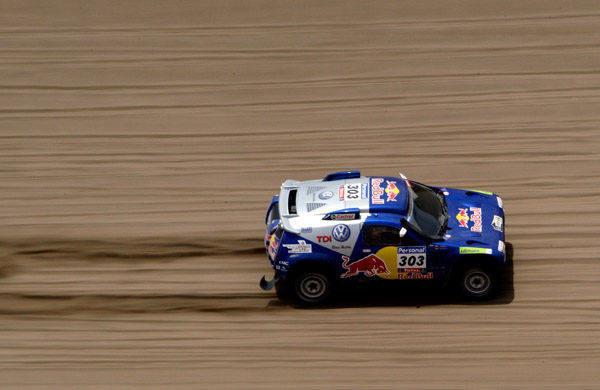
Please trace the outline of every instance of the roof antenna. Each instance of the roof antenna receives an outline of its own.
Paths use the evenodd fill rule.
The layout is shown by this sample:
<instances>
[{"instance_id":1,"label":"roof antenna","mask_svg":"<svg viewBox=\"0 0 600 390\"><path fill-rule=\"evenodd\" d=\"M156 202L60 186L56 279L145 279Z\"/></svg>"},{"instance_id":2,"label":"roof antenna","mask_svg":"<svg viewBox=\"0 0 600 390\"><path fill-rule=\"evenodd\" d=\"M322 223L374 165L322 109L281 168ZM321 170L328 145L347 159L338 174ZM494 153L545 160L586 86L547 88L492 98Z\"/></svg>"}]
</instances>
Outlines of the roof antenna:
<instances>
[{"instance_id":1,"label":"roof antenna","mask_svg":"<svg viewBox=\"0 0 600 390\"><path fill-rule=\"evenodd\" d=\"M404 173L399 172L400 177L405 180L408 178L403 174Z\"/></svg>"}]
</instances>

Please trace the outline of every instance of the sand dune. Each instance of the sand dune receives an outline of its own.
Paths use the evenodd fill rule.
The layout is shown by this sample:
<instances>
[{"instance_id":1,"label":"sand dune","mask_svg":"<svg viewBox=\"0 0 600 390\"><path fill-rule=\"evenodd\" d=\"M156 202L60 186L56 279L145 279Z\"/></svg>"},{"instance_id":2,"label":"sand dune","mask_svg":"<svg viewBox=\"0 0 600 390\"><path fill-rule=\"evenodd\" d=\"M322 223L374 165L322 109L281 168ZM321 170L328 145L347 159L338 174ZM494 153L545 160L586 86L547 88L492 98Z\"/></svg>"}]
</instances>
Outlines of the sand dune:
<instances>
[{"instance_id":1,"label":"sand dune","mask_svg":"<svg viewBox=\"0 0 600 390\"><path fill-rule=\"evenodd\" d=\"M94 3L71 1L2 1L0 7L0 286L0 381L4 389L187 388L301 389L412 388L437 389L598 388L600 381L600 301L598 245L600 206L600 15L596 2L342 2L194 2L107 1ZM284 179L311 179L351 168L367 174L403 174L426 183L494 191L504 196L508 239L514 247L512 276L503 299L473 306L411 289L348 300L333 308L305 310L288 307L257 287L259 278L270 271L262 249L264 207Z\"/></svg>"}]
</instances>

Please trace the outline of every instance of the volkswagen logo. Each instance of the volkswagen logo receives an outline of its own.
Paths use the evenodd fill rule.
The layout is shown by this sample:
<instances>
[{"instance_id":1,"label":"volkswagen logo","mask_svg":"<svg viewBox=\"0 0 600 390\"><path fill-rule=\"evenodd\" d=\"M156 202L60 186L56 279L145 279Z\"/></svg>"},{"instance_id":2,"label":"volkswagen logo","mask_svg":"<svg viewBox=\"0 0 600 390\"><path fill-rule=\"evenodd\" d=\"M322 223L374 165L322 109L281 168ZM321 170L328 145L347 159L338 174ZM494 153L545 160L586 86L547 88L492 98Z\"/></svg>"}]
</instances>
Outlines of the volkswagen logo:
<instances>
[{"instance_id":1,"label":"volkswagen logo","mask_svg":"<svg viewBox=\"0 0 600 390\"><path fill-rule=\"evenodd\" d=\"M341 224L335 225L332 231L332 235L335 240L339 242L344 242L348 240L350 236L351 232L350 229L347 225Z\"/></svg>"},{"instance_id":2,"label":"volkswagen logo","mask_svg":"<svg viewBox=\"0 0 600 390\"><path fill-rule=\"evenodd\" d=\"M331 191L323 191L325 192L321 192L318 197L322 200L326 200L331 198L333 196L333 192Z\"/></svg>"}]
</instances>

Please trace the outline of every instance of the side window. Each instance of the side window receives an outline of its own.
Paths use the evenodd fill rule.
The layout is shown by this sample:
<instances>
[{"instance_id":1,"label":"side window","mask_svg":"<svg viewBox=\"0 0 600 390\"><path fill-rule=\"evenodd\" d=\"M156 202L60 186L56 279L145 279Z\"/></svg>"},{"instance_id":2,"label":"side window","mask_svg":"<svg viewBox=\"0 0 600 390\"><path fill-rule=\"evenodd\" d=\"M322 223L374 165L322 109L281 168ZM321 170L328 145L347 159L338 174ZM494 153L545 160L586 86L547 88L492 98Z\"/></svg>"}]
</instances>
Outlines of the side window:
<instances>
[{"instance_id":1,"label":"side window","mask_svg":"<svg viewBox=\"0 0 600 390\"><path fill-rule=\"evenodd\" d=\"M399 233L400 229L395 227L384 225L365 225L362 230L363 234L363 244L366 246L415 246L420 245L407 234L402 238L400 238Z\"/></svg>"},{"instance_id":2,"label":"side window","mask_svg":"<svg viewBox=\"0 0 600 390\"><path fill-rule=\"evenodd\" d=\"M268 214L267 221L267 225L269 225L275 220L280 219L278 207L278 203L275 203L271 208Z\"/></svg>"}]
</instances>

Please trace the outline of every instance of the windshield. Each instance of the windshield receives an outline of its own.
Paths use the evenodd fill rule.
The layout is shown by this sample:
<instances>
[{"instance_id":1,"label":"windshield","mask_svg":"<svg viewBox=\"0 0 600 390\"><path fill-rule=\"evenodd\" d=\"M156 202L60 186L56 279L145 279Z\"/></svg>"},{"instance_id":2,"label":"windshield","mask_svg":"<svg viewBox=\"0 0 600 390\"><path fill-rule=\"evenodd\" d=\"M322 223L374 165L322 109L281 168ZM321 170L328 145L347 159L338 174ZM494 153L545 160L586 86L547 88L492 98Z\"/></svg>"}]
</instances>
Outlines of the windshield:
<instances>
[{"instance_id":1,"label":"windshield","mask_svg":"<svg viewBox=\"0 0 600 390\"><path fill-rule=\"evenodd\" d=\"M410 192L411 204L409 216L409 221L426 235L431 236L438 236L445 230L448 218L447 213L447 208L445 199L443 195L424 185L416 182L410 181Z\"/></svg>"}]
</instances>

